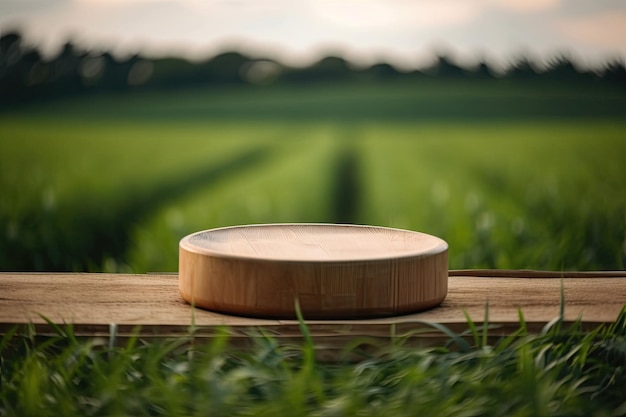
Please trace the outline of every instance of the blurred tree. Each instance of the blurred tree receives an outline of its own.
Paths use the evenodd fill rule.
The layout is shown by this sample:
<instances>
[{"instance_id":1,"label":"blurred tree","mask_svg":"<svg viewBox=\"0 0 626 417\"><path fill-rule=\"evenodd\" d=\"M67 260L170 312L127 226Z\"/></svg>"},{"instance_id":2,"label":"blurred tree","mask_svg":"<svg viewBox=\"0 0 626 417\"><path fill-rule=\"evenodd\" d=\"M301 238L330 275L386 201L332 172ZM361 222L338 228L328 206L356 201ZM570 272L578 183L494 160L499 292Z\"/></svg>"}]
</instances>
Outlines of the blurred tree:
<instances>
[{"instance_id":1,"label":"blurred tree","mask_svg":"<svg viewBox=\"0 0 626 417\"><path fill-rule=\"evenodd\" d=\"M90 53L87 56L83 57L80 62L78 71L83 85L88 88L95 88L101 85L106 69L106 62L104 54Z\"/></svg>"},{"instance_id":2,"label":"blurred tree","mask_svg":"<svg viewBox=\"0 0 626 417\"><path fill-rule=\"evenodd\" d=\"M346 60L342 58L331 56L320 60L308 67L299 69L293 69L285 73L281 79L292 82L308 82L331 81L346 81L355 78L355 72L349 66Z\"/></svg>"},{"instance_id":3,"label":"blurred tree","mask_svg":"<svg viewBox=\"0 0 626 417\"><path fill-rule=\"evenodd\" d=\"M9 33L0 38L0 105L25 101L36 96L37 91L45 80L46 76L45 68L42 62L40 54L36 49L28 47L24 47L22 37L17 33Z\"/></svg>"},{"instance_id":4,"label":"blurred tree","mask_svg":"<svg viewBox=\"0 0 626 417\"><path fill-rule=\"evenodd\" d=\"M219 84L233 84L246 82L241 70L251 61L251 59L237 52L230 52L218 55L206 62L203 66L203 72L206 77L207 82Z\"/></svg>"},{"instance_id":5,"label":"blurred tree","mask_svg":"<svg viewBox=\"0 0 626 417\"><path fill-rule=\"evenodd\" d=\"M106 52L101 55L104 71L101 83L99 87L101 90L114 91L123 91L129 89L129 78L131 70L136 63L142 59L137 54L125 60L117 60L111 53Z\"/></svg>"},{"instance_id":6,"label":"blurred tree","mask_svg":"<svg viewBox=\"0 0 626 417\"><path fill-rule=\"evenodd\" d=\"M147 85L156 88L169 88L190 85L205 82L207 77L203 75L202 64L194 64L184 59L178 58L162 58L151 60L152 66L152 72L151 77Z\"/></svg>"},{"instance_id":7,"label":"blurred tree","mask_svg":"<svg viewBox=\"0 0 626 417\"><path fill-rule=\"evenodd\" d=\"M134 56L129 62L131 66L128 72L127 83L129 87L137 87L147 85L150 83L153 76L154 70L154 63L150 60L144 59L138 56Z\"/></svg>"},{"instance_id":8,"label":"blurred tree","mask_svg":"<svg viewBox=\"0 0 626 417\"><path fill-rule=\"evenodd\" d=\"M157 88L171 88L189 86L203 84L236 84L246 82L245 75L243 69L250 65L251 59L236 52L231 52L218 55L202 63L195 63L179 58L166 58L150 61L152 64L150 71L150 79L147 85ZM147 71L146 64L147 60L143 59L142 64Z\"/></svg>"},{"instance_id":9,"label":"blurred tree","mask_svg":"<svg viewBox=\"0 0 626 417\"><path fill-rule=\"evenodd\" d=\"M398 78L402 74L395 68L389 64L385 63L379 63L373 65L366 69L359 72L359 79L372 80L382 80Z\"/></svg>"},{"instance_id":10,"label":"blurred tree","mask_svg":"<svg viewBox=\"0 0 626 417\"><path fill-rule=\"evenodd\" d=\"M11 32L0 37L0 71L2 71L18 62L21 57L21 45L22 39L20 34L15 32Z\"/></svg>"},{"instance_id":11,"label":"blurred tree","mask_svg":"<svg viewBox=\"0 0 626 417\"><path fill-rule=\"evenodd\" d=\"M83 58L87 56L87 52L79 51L71 42L67 42L63 47L60 53L51 63L52 70L48 82L52 84L52 89L51 93L54 95L67 95L76 94L84 90L83 83L80 74L80 65Z\"/></svg>"},{"instance_id":12,"label":"blurred tree","mask_svg":"<svg viewBox=\"0 0 626 417\"><path fill-rule=\"evenodd\" d=\"M489 66L485 61L480 61L478 65L472 70L468 71L468 75L477 78L486 79L490 78L494 78L495 73Z\"/></svg>"},{"instance_id":13,"label":"blurred tree","mask_svg":"<svg viewBox=\"0 0 626 417\"><path fill-rule=\"evenodd\" d=\"M540 74L534 64L526 57L521 57L518 61L513 63L506 73L506 75L512 78L520 79L524 79L535 78Z\"/></svg>"},{"instance_id":14,"label":"blurred tree","mask_svg":"<svg viewBox=\"0 0 626 417\"><path fill-rule=\"evenodd\" d=\"M284 71L285 67L276 61L269 59L253 59L244 64L240 68L239 72L244 80L251 84L260 85L267 85L272 83L278 79Z\"/></svg>"},{"instance_id":15,"label":"blurred tree","mask_svg":"<svg viewBox=\"0 0 626 417\"><path fill-rule=\"evenodd\" d=\"M619 85L626 88L626 66L623 60L614 60L607 63L604 67L602 74L602 80Z\"/></svg>"},{"instance_id":16,"label":"blurred tree","mask_svg":"<svg viewBox=\"0 0 626 417\"><path fill-rule=\"evenodd\" d=\"M550 59L547 63L547 67L544 72L543 77L556 81L568 82L588 80L594 78L593 73L579 70L568 55L563 54Z\"/></svg>"},{"instance_id":17,"label":"blurred tree","mask_svg":"<svg viewBox=\"0 0 626 417\"><path fill-rule=\"evenodd\" d=\"M444 78L459 78L467 76L468 74L465 69L455 63L450 59L443 55L438 55L435 64L423 71L429 75Z\"/></svg>"}]
</instances>

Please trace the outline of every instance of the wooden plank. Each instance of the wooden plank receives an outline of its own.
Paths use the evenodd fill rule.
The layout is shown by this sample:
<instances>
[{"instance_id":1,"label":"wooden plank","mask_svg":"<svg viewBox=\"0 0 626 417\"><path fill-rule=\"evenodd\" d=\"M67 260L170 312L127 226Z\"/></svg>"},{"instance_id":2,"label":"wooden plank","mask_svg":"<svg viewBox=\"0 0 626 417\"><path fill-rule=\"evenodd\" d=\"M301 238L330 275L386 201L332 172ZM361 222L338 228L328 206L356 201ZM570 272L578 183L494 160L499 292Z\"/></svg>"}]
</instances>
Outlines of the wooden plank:
<instances>
[{"instance_id":1,"label":"wooden plank","mask_svg":"<svg viewBox=\"0 0 626 417\"><path fill-rule=\"evenodd\" d=\"M483 269L470 269L466 270L449 270L449 276L463 276L486 277L521 278L608 278L613 277L618 278L626 276L626 271L561 271L523 270L484 269Z\"/></svg>"},{"instance_id":2,"label":"wooden plank","mask_svg":"<svg viewBox=\"0 0 626 417\"><path fill-rule=\"evenodd\" d=\"M121 274L98 274L0 273L0 334L16 324L35 323L38 332L44 334L51 331L42 316L58 324L71 323L77 335L109 335L114 324L118 337L127 336L139 325L139 335L164 337L188 334L190 326L195 322L198 337L212 337L221 326L228 326L234 337L247 338L261 329L282 338L300 338L300 330L296 320L268 320L231 316L193 308L184 302L178 291L178 276L174 274L127 275ZM481 277L475 270L470 277L451 270L448 295L441 306L428 311L395 317L363 320L325 320L307 321L307 325L318 343L337 345L361 336L385 338L393 334L400 335L427 328L424 321L441 323L458 332L467 328L464 310L476 323L483 323L486 302L489 303L489 322L497 327L490 333L495 336L510 332L518 328L518 309L522 309L530 330L537 330L559 314L561 285L565 294L565 321L573 321L580 317L588 327L614 321L626 303L626 273L590 273L585 277L544 278L506 277L501 276ZM440 332L432 331L419 334L419 338L441 338Z\"/></svg>"}]
</instances>

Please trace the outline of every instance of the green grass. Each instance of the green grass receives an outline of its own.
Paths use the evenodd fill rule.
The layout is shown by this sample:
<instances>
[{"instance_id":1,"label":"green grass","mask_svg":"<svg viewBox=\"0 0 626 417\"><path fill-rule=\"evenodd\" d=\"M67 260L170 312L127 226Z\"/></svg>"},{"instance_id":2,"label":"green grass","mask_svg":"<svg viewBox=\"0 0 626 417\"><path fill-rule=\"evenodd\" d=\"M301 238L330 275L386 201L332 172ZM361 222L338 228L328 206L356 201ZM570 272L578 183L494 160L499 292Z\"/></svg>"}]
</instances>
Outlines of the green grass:
<instances>
[{"instance_id":1,"label":"green grass","mask_svg":"<svg viewBox=\"0 0 626 417\"><path fill-rule=\"evenodd\" d=\"M110 120L102 119L80 120L68 116L59 120L24 114L19 118L3 118L0 146L0 270L130 271L177 271L177 243L184 235L200 230L236 224L283 222L348 222L405 228L438 235L450 243L450 268L525 268L559 270L624 269L626 258L626 156L625 122L610 119L468 122L405 122L391 121L347 122L318 122L271 120L253 122Z\"/></svg>"},{"instance_id":2,"label":"green grass","mask_svg":"<svg viewBox=\"0 0 626 417\"><path fill-rule=\"evenodd\" d=\"M404 338L398 338L390 345L371 346L365 351L354 348L344 351L345 357L361 357L359 361L319 362L314 354L318 346L307 335L306 325L302 325L305 337L302 345L286 345L269 336L254 337L252 349L240 349L229 346L227 328L209 343L194 343L193 334L179 339L146 342L136 336L117 348L114 338L77 339L70 327L58 327L58 337L39 339L29 326L4 336L0 345L0 416L88 415L93 416L198 416L202 415L235 416L306 416L378 416L382 415L493 416L618 416L626 414L624 391L626 383L626 315L625 308L614 324L583 332L579 322L567 327L558 319L548 324L540 334L527 334L522 315L518 332L490 344L483 326L468 320L469 342L445 329L452 337L446 346L430 348L416 346Z\"/></svg>"},{"instance_id":3,"label":"green grass","mask_svg":"<svg viewBox=\"0 0 626 417\"><path fill-rule=\"evenodd\" d=\"M329 164L332 160L336 146L331 135L332 129L318 127L311 130L292 128L282 133L282 142L272 157L250 170L236 172L221 181L208 184L183 198L171 200L134 225L131 236L132 245L127 256L128 267L135 271L173 271L178 269L178 243L181 238L193 232L212 228L243 224L306 222L328 222L333 216L333 208L327 192L334 179Z\"/></svg>"},{"instance_id":4,"label":"green grass","mask_svg":"<svg viewBox=\"0 0 626 417\"><path fill-rule=\"evenodd\" d=\"M626 122L624 90L589 82L574 86L563 83L498 80L417 79L410 81L259 87L202 87L164 92L146 91L129 94L102 94L3 110L0 122L0 270L89 271L177 271L177 243L184 235L200 230L236 224L280 222L348 222L405 228L439 235L450 243L450 268L526 268L560 270L625 269L626 257Z\"/></svg>"},{"instance_id":5,"label":"green grass","mask_svg":"<svg viewBox=\"0 0 626 417\"><path fill-rule=\"evenodd\" d=\"M130 265L141 265L139 271L177 270L175 242L192 231L232 224L294 221L332 222L347 219L329 209L332 200L348 195L355 200L348 221L418 230L442 237L450 244L450 268L498 268L564 270L623 269L626 258L626 182L626 166L621 161L626 153L625 126L618 122L577 122L507 123L487 125L457 124L370 124L347 127L340 125L301 127L313 137L305 143L312 147L322 136L335 143L330 152L317 157L310 150L301 155L302 161L291 155L293 173L286 172L275 160L267 162L274 168L259 167L255 181L265 178L266 189L246 176L232 178L220 187L189 195L186 200L173 202L151 222L138 225L135 242L162 261L136 263L131 260ZM356 162L345 173L332 168L344 152L355 155ZM337 197L335 184L350 181ZM213 202L217 199L229 208L225 213ZM162 232L161 238L144 234ZM140 249L135 251L134 259L142 255Z\"/></svg>"},{"instance_id":6,"label":"green grass","mask_svg":"<svg viewBox=\"0 0 626 417\"><path fill-rule=\"evenodd\" d=\"M392 127L371 125L362 129L364 195L358 220L427 232L444 237L450 244L450 263L452 268L528 268L556 270L565 269L623 269L626 262L626 168L623 157L626 153L626 126L622 123L586 121L515 122L484 124L427 124Z\"/></svg>"},{"instance_id":7,"label":"green grass","mask_svg":"<svg viewBox=\"0 0 626 417\"><path fill-rule=\"evenodd\" d=\"M132 225L171 199L180 198L200 187L268 158L273 151L280 127L241 125L235 127L217 123L181 123L153 124L89 122L32 119L4 119L0 142L0 192L3 197L0 201L0 261L1 269L83 270L100 268L100 263L108 257L123 257L128 246L129 232Z\"/></svg>"}]
</instances>

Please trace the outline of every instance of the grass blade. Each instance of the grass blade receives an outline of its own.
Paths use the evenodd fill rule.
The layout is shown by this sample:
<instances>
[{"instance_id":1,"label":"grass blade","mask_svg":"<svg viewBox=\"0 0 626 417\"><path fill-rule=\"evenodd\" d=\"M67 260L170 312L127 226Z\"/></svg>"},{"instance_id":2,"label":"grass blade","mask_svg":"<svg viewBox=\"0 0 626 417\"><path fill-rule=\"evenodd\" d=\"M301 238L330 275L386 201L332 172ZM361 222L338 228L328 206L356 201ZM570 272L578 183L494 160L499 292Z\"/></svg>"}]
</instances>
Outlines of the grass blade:
<instances>
[{"instance_id":1,"label":"grass blade","mask_svg":"<svg viewBox=\"0 0 626 417\"><path fill-rule=\"evenodd\" d=\"M485 306L485 310L484 321L482 331L482 339L481 348L485 348L487 346L488 342L488 331L489 325L488 327L489 319L489 301L488 298Z\"/></svg>"}]
</instances>

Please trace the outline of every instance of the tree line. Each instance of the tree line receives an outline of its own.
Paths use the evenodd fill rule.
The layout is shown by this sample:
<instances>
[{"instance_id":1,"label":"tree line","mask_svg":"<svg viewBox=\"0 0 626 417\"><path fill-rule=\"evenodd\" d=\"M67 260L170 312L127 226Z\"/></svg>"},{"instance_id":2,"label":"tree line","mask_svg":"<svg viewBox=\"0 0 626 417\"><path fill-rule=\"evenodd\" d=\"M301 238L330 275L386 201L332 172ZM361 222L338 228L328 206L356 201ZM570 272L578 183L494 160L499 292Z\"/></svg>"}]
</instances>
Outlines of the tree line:
<instances>
[{"instance_id":1,"label":"tree line","mask_svg":"<svg viewBox=\"0 0 626 417\"><path fill-rule=\"evenodd\" d=\"M200 62L193 62L180 58L147 58L137 54L123 59L117 58L109 52L99 52L80 49L70 42L66 43L56 57L45 60L38 48L25 44L20 33L13 32L0 36L0 107L42 99L101 92L118 92L142 89L167 89L205 85L259 85L322 82L326 81L357 82L362 81L373 82L394 79L448 79L457 78L479 79L544 80L562 83L602 83L626 86L626 69L624 63L618 60L606 63L599 71L581 70L566 56L557 56L540 68L528 58L521 58L502 73L495 71L485 61L471 68L460 66L448 57L439 55L432 66L403 73L387 63L381 63L362 69L356 69L341 57L326 57L307 67L301 68L288 67L272 59L252 58L237 52L226 52Z\"/></svg>"}]
</instances>

